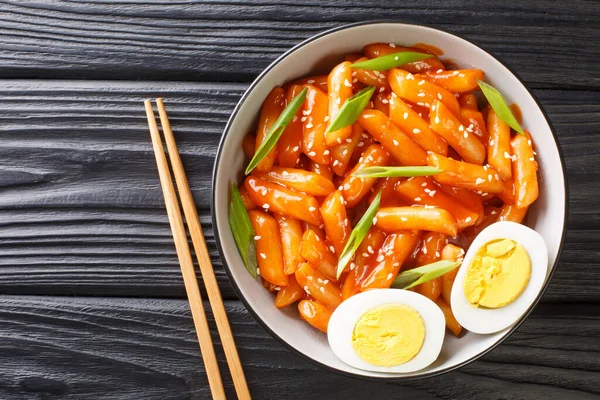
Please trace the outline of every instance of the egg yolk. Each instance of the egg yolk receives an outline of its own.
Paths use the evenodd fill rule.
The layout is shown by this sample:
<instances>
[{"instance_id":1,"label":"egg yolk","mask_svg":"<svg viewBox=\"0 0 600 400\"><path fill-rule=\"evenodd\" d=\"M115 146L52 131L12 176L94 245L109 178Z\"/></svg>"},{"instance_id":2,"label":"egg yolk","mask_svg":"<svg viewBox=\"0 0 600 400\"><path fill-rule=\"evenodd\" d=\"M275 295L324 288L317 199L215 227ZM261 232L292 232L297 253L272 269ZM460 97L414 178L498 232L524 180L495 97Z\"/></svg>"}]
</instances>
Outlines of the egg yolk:
<instances>
[{"instance_id":1,"label":"egg yolk","mask_svg":"<svg viewBox=\"0 0 600 400\"><path fill-rule=\"evenodd\" d=\"M422 317L416 310L409 306L401 304L388 304L373 308L361 316L354 328L352 336L352 346L359 357L371 365L389 367L406 363L415 357L421 350L425 337L425 327Z\"/></svg>"},{"instance_id":2,"label":"egg yolk","mask_svg":"<svg viewBox=\"0 0 600 400\"><path fill-rule=\"evenodd\" d=\"M531 261L529 255L522 245L508 239L500 239L489 242L478 250L466 274L464 284L464 292L467 299L472 305L490 308L500 308L512 302L518 298L528 284L531 276Z\"/></svg>"}]
</instances>

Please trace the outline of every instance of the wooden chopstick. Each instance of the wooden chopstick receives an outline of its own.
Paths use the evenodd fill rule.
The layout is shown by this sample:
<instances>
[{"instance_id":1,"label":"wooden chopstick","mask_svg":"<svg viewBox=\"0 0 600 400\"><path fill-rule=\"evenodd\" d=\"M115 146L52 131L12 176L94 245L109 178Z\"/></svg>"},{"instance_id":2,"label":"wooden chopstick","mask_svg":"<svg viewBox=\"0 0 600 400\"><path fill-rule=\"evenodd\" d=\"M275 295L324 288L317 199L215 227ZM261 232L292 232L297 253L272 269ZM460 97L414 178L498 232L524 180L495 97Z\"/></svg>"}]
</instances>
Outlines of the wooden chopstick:
<instances>
[{"instance_id":1,"label":"wooden chopstick","mask_svg":"<svg viewBox=\"0 0 600 400\"><path fill-rule=\"evenodd\" d=\"M188 299L201 350L202 355L213 399L225 399L225 393L204 309L184 226L177 198L155 118L151 103L148 99L144 103L154 151L159 173L160 180L172 233Z\"/></svg>"},{"instance_id":2,"label":"wooden chopstick","mask_svg":"<svg viewBox=\"0 0 600 400\"><path fill-rule=\"evenodd\" d=\"M182 205L201 273L220 337L237 395L239 399L251 399L247 384L230 326L203 233L197 211L190 188L163 102L161 98L157 98L156 101L163 132Z\"/></svg>"}]
</instances>

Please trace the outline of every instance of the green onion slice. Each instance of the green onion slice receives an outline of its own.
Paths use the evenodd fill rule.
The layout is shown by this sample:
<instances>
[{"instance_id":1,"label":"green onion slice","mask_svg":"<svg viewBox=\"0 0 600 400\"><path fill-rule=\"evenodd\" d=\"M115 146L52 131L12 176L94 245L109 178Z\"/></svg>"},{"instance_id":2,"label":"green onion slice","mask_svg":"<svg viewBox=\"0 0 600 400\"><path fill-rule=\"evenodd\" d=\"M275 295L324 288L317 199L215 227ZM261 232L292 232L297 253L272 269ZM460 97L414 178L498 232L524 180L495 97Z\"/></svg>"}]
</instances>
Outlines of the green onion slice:
<instances>
[{"instance_id":1,"label":"green onion slice","mask_svg":"<svg viewBox=\"0 0 600 400\"><path fill-rule=\"evenodd\" d=\"M267 135L260 145L245 171L247 176L269 153L275 146L286 127L296 114L302 105L307 95L308 88L304 88L287 106L282 112L271 128Z\"/></svg>"},{"instance_id":2,"label":"green onion slice","mask_svg":"<svg viewBox=\"0 0 600 400\"><path fill-rule=\"evenodd\" d=\"M246 268L251 275L256 278L258 274L258 269L256 255L256 249L254 240L255 234L248 214L238 189L233 183L231 189L231 197L229 209L229 224L237 246L238 250Z\"/></svg>"},{"instance_id":3,"label":"green onion slice","mask_svg":"<svg viewBox=\"0 0 600 400\"><path fill-rule=\"evenodd\" d=\"M353 176L364 178L402 177L410 177L434 175L443 172L442 170L428 166L375 166L363 168L353 173Z\"/></svg>"},{"instance_id":4,"label":"green onion slice","mask_svg":"<svg viewBox=\"0 0 600 400\"><path fill-rule=\"evenodd\" d=\"M396 278L392 284L392 288L404 289L408 289L436 278L458 267L462 264L462 261L452 261L443 260L432 263L400 273Z\"/></svg>"},{"instance_id":5,"label":"green onion slice","mask_svg":"<svg viewBox=\"0 0 600 400\"><path fill-rule=\"evenodd\" d=\"M499 118L520 134L524 134L523 130L517 121L512 112L499 91L492 86L480 80L478 80L479 87L488 101L492 108Z\"/></svg>"},{"instance_id":6,"label":"green onion slice","mask_svg":"<svg viewBox=\"0 0 600 400\"><path fill-rule=\"evenodd\" d=\"M433 55L415 52L399 52L352 64L351 67L357 69L375 70L377 71L388 70L409 63L425 59L434 57Z\"/></svg>"},{"instance_id":7,"label":"green onion slice","mask_svg":"<svg viewBox=\"0 0 600 400\"><path fill-rule=\"evenodd\" d=\"M348 241L341 254L338 263L336 277L339 278L346 266L350 261L352 257L367 234L373 223L373 219L379 208L381 196L381 190L372 202L367 210L360 220L356 225L352 231Z\"/></svg>"},{"instance_id":8,"label":"green onion slice","mask_svg":"<svg viewBox=\"0 0 600 400\"><path fill-rule=\"evenodd\" d=\"M376 88L374 85L363 89L345 101L340 110L329 126L326 132L327 133L352 125L358 118L363 110L369 102Z\"/></svg>"}]
</instances>

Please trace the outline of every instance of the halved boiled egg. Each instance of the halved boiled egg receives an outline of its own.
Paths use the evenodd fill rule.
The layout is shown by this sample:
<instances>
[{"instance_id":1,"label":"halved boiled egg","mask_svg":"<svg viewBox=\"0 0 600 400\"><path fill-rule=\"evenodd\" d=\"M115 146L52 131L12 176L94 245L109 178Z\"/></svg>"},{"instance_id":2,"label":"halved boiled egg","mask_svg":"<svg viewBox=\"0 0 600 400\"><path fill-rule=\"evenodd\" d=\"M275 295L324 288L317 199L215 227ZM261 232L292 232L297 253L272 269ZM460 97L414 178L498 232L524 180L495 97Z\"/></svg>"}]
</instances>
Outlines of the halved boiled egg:
<instances>
[{"instance_id":1,"label":"halved boiled egg","mask_svg":"<svg viewBox=\"0 0 600 400\"><path fill-rule=\"evenodd\" d=\"M548 267L548 251L544 239L536 231L517 223L505 221L495 223L484 229L475 239L471 245L456 276L451 293L451 308L458 323L471 332L482 334L494 333L513 325L529 308L536 298L546 279Z\"/></svg>"},{"instance_id":2,"label":"halved boiled egg","mask_svg":"<svg viewBox=\"0 0 600 400\"><path fill-rule=\"evenodd\" d=\"M353 367L370 371L400 373L416 371L425 368L437 359L443 343L445 332L445 321L444 314L434 302L424 296L407 290L393 289L374 289L356 295L343 302L333 313L328 325L328 341L334 353L343 361Z\"/></svg>"}]
</instances>

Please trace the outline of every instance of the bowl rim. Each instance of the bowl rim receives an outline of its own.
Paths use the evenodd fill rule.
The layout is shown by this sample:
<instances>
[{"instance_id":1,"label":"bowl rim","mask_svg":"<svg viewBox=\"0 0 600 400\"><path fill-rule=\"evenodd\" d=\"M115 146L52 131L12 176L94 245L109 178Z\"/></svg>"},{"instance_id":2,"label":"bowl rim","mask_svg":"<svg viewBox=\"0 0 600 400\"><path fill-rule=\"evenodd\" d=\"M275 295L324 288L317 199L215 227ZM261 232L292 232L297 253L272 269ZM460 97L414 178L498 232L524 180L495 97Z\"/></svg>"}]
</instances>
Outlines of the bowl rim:
<instances>
[{"instance_id":1,"label":"bowl rim","mask_svg":"<svg viewBox=\"0 0 600 400\"><path fill-rule=\"evenodd\" d=\"M455 33L423 24L414 24L395 19L382 19L365 21L347 24L325 30L302 41L285 52L262 71L248 87L236 105L225 127L217 149L211 182L211 219L216 245L221 261L225 258L218 227L215 223L216 219L215 206L215 188L217 172L223 150L224 142L239 111L249 95L268 73L280 62L299 49L320 38L336 32L365 25L392 24L414 26L441 32L451 35L468 42L489 55L506 68L520 82L539 108L549 128L559 155L564 183L564 221L556 259L547 278L546 282L528 309L503 337L491 346L472 357L456 365L439 370L418 375L401 377L396 376L384 377L367 376L339 370L322 363L299 351L282 338L263 321L253 309L243 295L237 283L233 278L229 265L222 262L223 267L232 286L238 297L252 316L267 332L295 354L315 365L342 376L371 381L400 382L405 382L438 376L456 370L477 360L497 347L512 335L528 317L539 302L546 291L555 272L561 256L565 240L569 213L568 192L568 184L564 156L554 128L540 101L527 86L521 77L511 68L499 58L473 41Z\"/></svg>"}]
</instances>

